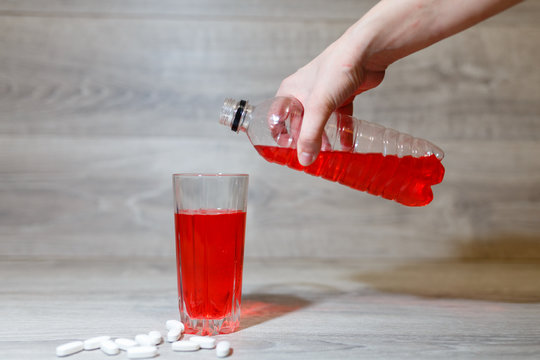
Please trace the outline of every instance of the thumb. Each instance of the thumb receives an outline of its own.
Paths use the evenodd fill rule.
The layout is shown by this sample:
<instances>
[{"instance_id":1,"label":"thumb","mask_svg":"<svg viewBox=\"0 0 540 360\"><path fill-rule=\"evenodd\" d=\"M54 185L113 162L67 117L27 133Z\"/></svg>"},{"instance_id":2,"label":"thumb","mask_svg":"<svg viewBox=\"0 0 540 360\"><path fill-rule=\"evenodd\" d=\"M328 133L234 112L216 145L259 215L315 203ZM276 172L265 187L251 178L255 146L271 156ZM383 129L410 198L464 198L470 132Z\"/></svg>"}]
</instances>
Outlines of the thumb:
<instances>
[{"instance_id":1,"label":"thumb","mask_svg":"<svg viewBox=\"0 0 540 360\"><path fill-rule=\"evenodd\" d=\"M299 162L303 166L311 165L316 159L321 149L322 137L325 125L332 112L335 110L335 105L325 97L319 96L312 94L304 107L304 115L297 144L297 153Z\"/></svg>"}]
</instances>

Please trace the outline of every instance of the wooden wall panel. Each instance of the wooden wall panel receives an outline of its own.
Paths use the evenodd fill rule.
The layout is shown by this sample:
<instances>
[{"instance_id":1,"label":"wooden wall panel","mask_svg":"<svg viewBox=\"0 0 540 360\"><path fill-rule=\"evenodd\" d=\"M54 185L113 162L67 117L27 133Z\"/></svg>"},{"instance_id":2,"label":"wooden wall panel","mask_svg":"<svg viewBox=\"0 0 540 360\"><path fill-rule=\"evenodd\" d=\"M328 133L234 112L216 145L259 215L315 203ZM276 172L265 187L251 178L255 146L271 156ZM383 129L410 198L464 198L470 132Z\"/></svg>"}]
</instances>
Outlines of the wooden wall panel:
<instances>
[{"instance_id":1,"label":"wooden wall panel","mask_svg":"<svg viewBox=\"0 0 540 360\"><path fill-rule=\"evenodd\" d=\"M334 1L330 12L328 2L243 2L231 1L138 2L102 1L0 1L0 238L0 256L171 256L173 252L171 176L172 172L203 171L249 172L251 176L249 206L247 256L256 257L272 256L378 258L435 258L470 256L540 257L540 72L536 59L540 58L540 31L538 2L527 2L478 26L392 65L382 86L358 97L354 107L356 116L433 140L445 150L446 179L435 190L435 201L425 208L409 208L262 161L243 135L235 135L216 122L223 97L247 97L255 102L273 95L282 79L321 51L351 24L354 12L364 13L373 1Z\"/></svg>"},{"instance_id":2,"label":"wooden wall panel","mask_svg":"<svg viewBox=\"0 0 540 360\"><path fill-rule=\"evenodd\" d=\"M236 19L255 18L259 21L289 21L324 20L328 21L345 20L350 23L358 19L374 5L379 1L376 0L333 0L330 6L327 0L297 0L293 1L281 0L268 1L262 0L249 0L245 1L233 0L184 0L180 1L172 0L156 0L152 1L140 0L71 0L67 1L59 0L0 0L0 12L12 16L50 16L57 17L80 16L93 17L174 18L185 17L214 18L229 21ZM537 25L539 10L538 5L533 1L525 1L519 6L502 16L489 20L490 23L515 25L516 22Z\"/></svg>"}]
</instances>

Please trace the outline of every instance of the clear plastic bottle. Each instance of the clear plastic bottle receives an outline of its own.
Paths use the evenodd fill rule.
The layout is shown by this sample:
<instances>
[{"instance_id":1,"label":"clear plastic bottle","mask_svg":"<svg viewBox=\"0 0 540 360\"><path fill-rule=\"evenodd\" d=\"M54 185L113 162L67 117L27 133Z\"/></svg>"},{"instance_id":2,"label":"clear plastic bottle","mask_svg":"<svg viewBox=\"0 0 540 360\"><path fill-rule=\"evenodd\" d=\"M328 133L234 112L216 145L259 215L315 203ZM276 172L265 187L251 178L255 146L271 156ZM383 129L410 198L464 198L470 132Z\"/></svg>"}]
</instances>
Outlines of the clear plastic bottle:
<instances>
[{"instance_id":1,"label":"clear plastic bottle","mask_svg":"<svg viewBox=\"0 0 540 360\"><path fill-rule=\"evenodd\" d=\"M444 168L441 163L444 154L442 150L430 142L372 123L338 113L333 113L325 126L321 151L314 163L304 168L298 161L296 151L296 143L303 115L303 106L297 99L290 97L276 97L254 106L243 100L226 99L221 111L220 122L236 132L245 132L256 149L266 160L333 181L337 181L341 184L409 206L423 206L431 202L433 198L431 186L441 182L444 175Z\"/></svg>"}]
</instances>

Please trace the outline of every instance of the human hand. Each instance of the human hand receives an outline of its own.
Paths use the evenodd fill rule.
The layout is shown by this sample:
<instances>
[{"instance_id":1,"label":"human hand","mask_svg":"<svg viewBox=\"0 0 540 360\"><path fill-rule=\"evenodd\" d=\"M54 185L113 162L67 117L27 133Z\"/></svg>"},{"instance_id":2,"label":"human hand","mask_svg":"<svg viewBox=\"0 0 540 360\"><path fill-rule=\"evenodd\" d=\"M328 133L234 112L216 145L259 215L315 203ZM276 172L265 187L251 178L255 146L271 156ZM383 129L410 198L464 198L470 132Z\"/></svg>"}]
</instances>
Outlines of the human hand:
<instances>
[{"instance_id":1,"label":"human hand","mask_svg":"<svg viewBox=\"0 0 540 360\"><path fill-rule=\"evenodd\" d=\"M374 70L366 66L362 60L366 58L360 48L351 47L346 36L344 36L330 46L312 61L292 75L283 80L276 96L292 96L299 100L304 108L304 115L297 143L298 160L303 166L307 166L314 162L320 150L323 139L324 127L332 112L336 111L348 115L352 115L353 109L353 101L355 96L380 84L384 76L385 65L381 64L378 68L371 65Z\"/></svg>"}]
</instances>

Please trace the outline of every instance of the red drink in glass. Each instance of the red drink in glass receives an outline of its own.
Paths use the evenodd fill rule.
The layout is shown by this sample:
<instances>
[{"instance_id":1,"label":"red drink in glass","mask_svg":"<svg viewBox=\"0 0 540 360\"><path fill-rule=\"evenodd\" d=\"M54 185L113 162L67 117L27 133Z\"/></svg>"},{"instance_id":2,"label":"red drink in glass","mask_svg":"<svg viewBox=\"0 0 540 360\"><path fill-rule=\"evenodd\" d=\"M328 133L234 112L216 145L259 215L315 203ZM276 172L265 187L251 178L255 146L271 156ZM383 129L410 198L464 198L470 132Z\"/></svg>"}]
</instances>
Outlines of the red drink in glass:
<instances>
[{"instance_id":1,"label":"red drink in glass","mask_svg":"<svg viewBox=\"0 0 540 360\"><path fill-rule=\"evenodd\" d=\"M239 326L239 315L234 312L240 309L246 211L236 210L202 209L204 210L183 210L175 214L178 285L181 310L191 318L214 320L227 317L231 319L222 325L222 333L228 330L233 331ZM186 322L186 332L196 332Z\"/></svg>"}]
</instances>

